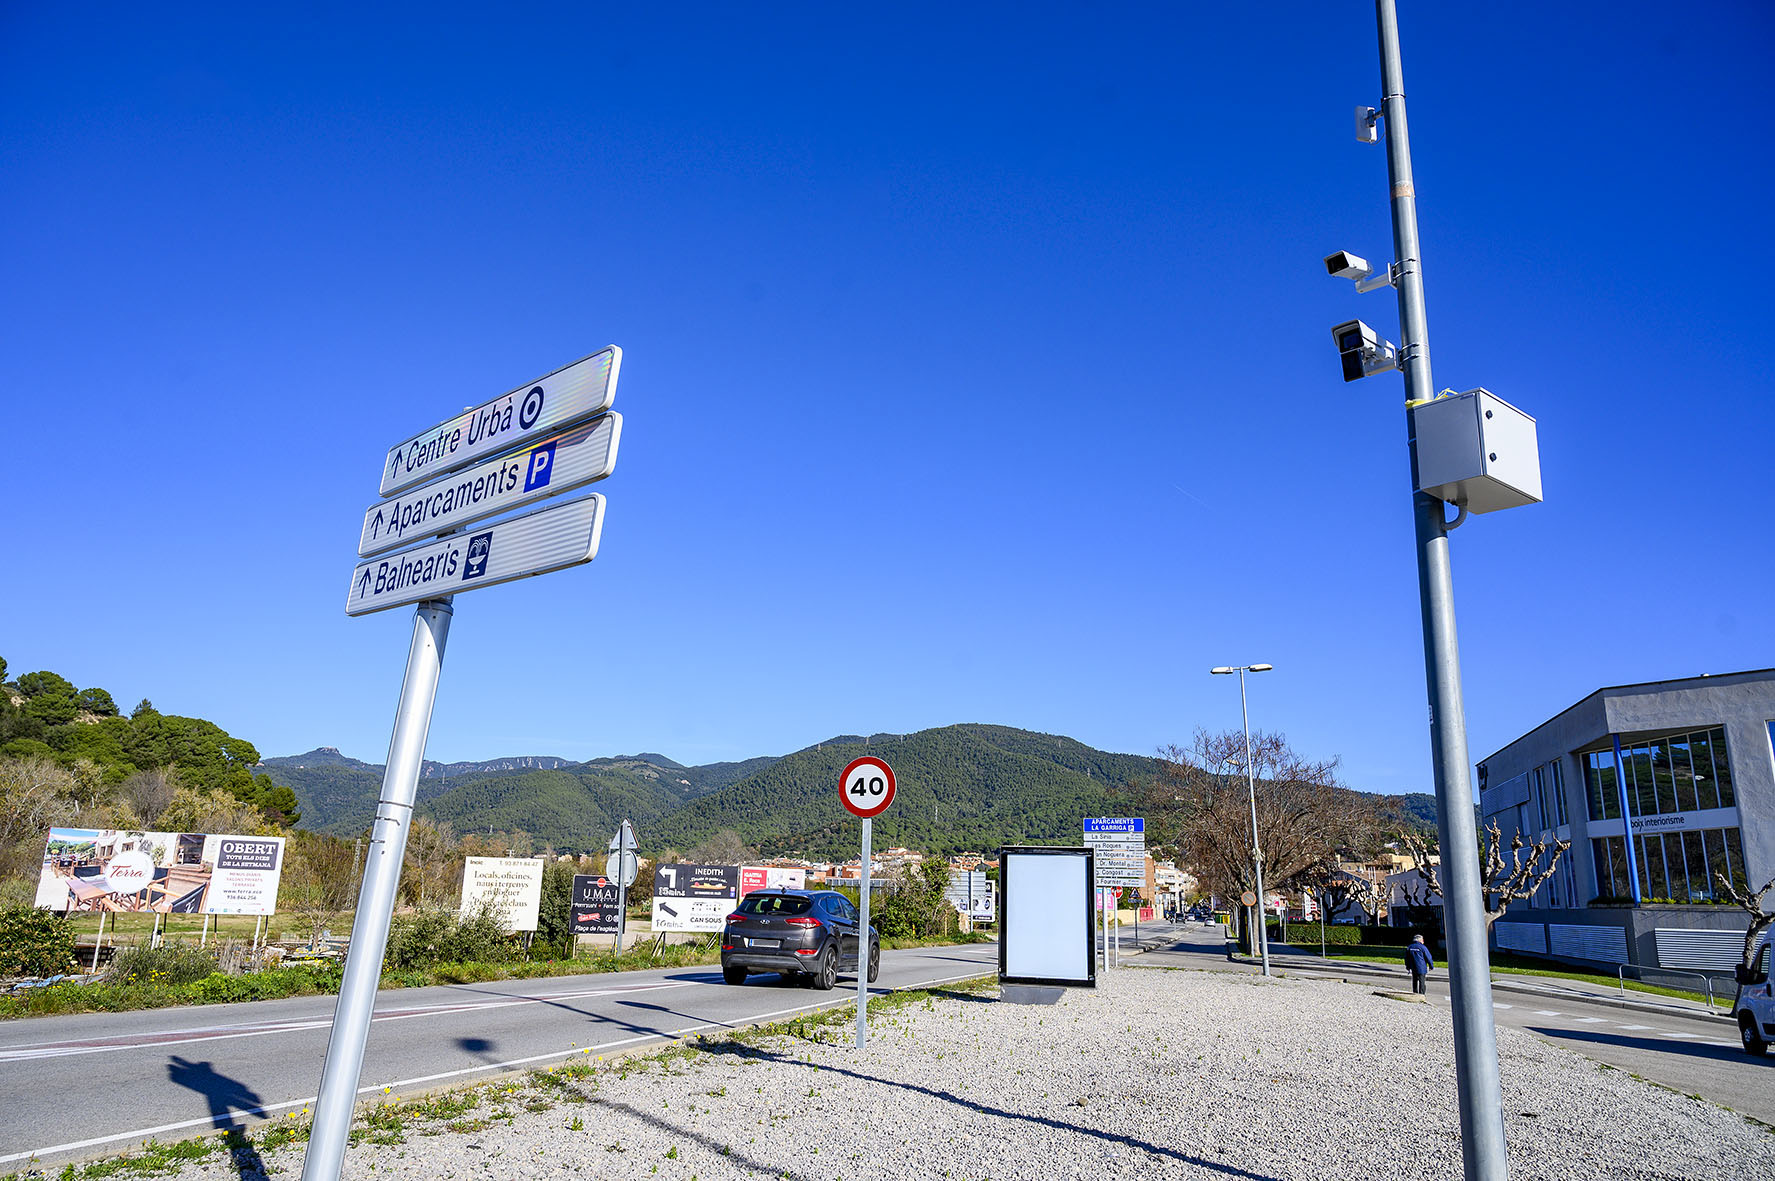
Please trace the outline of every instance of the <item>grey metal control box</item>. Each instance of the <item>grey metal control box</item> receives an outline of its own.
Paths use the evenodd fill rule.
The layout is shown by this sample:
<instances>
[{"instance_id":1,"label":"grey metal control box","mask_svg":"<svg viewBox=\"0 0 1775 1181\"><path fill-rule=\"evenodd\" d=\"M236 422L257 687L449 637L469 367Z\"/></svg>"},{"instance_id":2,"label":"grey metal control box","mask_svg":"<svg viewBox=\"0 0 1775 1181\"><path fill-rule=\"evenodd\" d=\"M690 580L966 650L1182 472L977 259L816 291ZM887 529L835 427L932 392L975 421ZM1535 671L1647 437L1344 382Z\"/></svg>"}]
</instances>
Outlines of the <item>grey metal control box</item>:
<instances>
[{"instance_id":1,"label":"grey metal control box","mask_svg":"<svg viewBox=\"0 0 1775 1181\"><path fill-rule=\"evenodd\" d=\"M1477 514L1541 502L1542 490L1535 419L1482 388L1435 398L1412 409L1420 490Z\"/></svg>"}]
</instances>

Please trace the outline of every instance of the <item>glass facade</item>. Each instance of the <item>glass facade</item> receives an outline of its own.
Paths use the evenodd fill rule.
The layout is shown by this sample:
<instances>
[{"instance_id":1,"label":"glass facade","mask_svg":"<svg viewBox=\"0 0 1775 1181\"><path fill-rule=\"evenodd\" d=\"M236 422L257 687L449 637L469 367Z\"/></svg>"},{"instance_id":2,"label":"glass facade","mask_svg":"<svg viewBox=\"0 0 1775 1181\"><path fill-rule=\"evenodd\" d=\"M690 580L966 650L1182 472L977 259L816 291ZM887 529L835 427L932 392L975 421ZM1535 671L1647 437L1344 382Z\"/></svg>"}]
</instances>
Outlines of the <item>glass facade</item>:
<instances>
[{"instance_id":1,"label":"glass facade","mask_svg":"<svg viewBox=\"0 0 1775 1181\"><path fill-rule=\"evenodd\" d=\"M1746 887L1744 855L1738 827L1683 832L1642 834L1634 836L1641 900L1686 903L1710 902L1721 896L1718 877L1724 875L1742 890ZM1591 840L1599 897L1627 901L1631 896L1623 837L1613 836Z\"/></svg>"},{"instance_id":2,"label":"glass facade","mask_svg":"<svg viewBox=\"0 0 1775 1181\"><path fill-rule=\"evenodd\" d=\"M1737 806L1723 727L1623 743L1619 758L1630 818L1677 814ZM1743 887L1745 871L1740 832L1736 826L1698 830L1644 833L1633 835L1640 898L1645 901L1710 902L1720 896L1719 875ZM1622 792L1618 786L1613 747L1584 754L1589 818L1594 821L1620 819ZM1632 896L1624 837L1614 836L1592 839L1597 897L1626 901Z\"/></svg>"},{"instance_id":3,"label":"glass facade","mask_svg":"<svg viewBox=\"0 0 1775 1181\"><path fill-rule=\"evenodd\" d=\"M1626 779L1626 794L1633 816L1647 816L1736 806L1736 800L1722 727L1647 740L1622 747L1621 760ZM1590 820L1620 819L1620 793L1617 789L1613 747L1584 755Z\"/></svg>"},{"instance_id":4,"label":"glass facade","mask_svg":"<svg viewBox=\"0 0 1775 1181\"><path fill-rule=\"evenodd\" d=\"M1533 770L1529 777L1529 793L1537 802L1540 827L1544 829L1552 829L1567 825L1569 821L1564 790L1563 773L1560 761L1556 760Z\"/></svg>"}]
</instances>

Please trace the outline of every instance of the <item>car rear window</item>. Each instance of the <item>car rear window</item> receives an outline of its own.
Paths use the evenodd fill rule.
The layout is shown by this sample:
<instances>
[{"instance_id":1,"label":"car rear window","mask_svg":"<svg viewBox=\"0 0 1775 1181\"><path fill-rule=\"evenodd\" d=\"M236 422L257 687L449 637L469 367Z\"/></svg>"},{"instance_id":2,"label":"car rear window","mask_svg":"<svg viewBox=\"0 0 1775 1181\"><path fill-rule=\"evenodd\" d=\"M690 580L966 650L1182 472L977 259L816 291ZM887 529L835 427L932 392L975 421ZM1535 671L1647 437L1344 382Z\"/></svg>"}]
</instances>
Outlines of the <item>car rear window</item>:
<instances>
[{"instance_id":1,"label":"car rear window","mask_svg":"<svg viewBox=\"0 0 1775 1181\"><path fill-rule=\"evenodd\" d=\"M751 894L742 901L739 909L741 913L752 915L800 915L808 912L811 905L811 898L798 896L769 895Z\"/></svg>"}]
</instances>

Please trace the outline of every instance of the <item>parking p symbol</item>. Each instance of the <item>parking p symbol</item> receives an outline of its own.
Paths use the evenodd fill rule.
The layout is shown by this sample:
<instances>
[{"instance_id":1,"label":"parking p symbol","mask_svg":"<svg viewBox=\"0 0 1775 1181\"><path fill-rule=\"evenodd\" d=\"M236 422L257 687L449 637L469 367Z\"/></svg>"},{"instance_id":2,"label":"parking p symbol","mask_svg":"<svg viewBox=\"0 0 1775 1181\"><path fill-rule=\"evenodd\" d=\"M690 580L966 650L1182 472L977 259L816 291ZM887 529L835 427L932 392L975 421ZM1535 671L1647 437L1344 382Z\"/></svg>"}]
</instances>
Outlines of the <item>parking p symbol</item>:
<instances>
[{"instance_id":1,"label":"parking p symbol","mask_svg":"<svg viewBox=\"0 0 1775 1181\"><path fill-rule=\"evenodd\" d=\"M524 491L528 492L548 485L552 474L552 463L555 456L555 443L551 442L537 448L531 452L525 478Z\"/></svg>"}]
</instances>

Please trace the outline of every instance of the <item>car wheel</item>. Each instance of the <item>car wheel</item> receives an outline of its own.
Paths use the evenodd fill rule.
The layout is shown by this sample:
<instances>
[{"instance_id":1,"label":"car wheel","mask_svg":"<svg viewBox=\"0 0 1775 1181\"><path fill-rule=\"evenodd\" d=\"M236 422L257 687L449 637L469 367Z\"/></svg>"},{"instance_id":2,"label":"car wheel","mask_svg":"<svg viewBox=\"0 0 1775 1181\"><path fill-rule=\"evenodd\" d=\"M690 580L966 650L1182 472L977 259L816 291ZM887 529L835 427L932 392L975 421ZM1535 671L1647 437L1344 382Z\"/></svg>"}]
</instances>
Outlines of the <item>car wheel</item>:
<instances>
[{"instance_id":1,"label":"car wheel","mask_svg":"<svg viewBox=\"0 0 1775 1181\"><path fill-rule=\"evenodd\" d=\"M730 985L738 985L743 983L747 977L748 971L744 967L734 966L723 966L722 970L724 981Z\"/></svg>"},{"instance_id":2,"label":"car wheel","mask_svg":"<svg viewBox=\"0 0 1775 1181\"><path fill-rule=\"evenodd\" d=\"M867 982L872 984L876 982L879 974L880 949L878 943L871 946L868 963Z\"/></svg>"},{"instance_id":3,"label":"car wheel","mask_svg":"<svg viewBox=\"0 0 1775 1181\"><path fill-rule=\"evenodd\" d=\"M1739 1021L1742 1045L1746 1053L1759 1056L1768 1054L1770 1048L1769 1043L1759 1034L1753 1014L1745 1013L1740 1016Z\"/></svg>"},{"instance_id":4,"label":"car wheel","mask_svg":"<svg viewBox=\"0 0 1775 1181\"><path fill-rule=\"evenodd\" d=\"M835 949L829 945L822 956L818 967L810 979L811 988L827 992L835 986L837 978L837 962Z\"/></svg>"}]
</instances>

